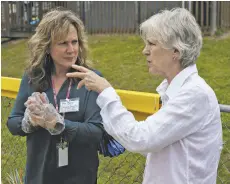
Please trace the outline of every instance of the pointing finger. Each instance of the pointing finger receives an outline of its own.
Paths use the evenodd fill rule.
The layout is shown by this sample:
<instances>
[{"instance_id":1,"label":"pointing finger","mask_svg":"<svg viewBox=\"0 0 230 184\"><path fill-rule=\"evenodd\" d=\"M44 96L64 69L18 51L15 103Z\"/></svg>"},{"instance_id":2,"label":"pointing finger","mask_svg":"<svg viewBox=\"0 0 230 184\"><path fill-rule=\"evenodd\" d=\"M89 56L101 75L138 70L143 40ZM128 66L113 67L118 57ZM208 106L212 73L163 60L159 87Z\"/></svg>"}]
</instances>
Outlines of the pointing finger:
<instances>
[{"instance_id":1,"label":"pointing finger","mask_svg":"<svg viewBox=\"0 0 230 184\"><path fill-rule=\"evenodd\" d=\"M90 70L82 66L76 65L72 65L72 69L73 68L81 72L87 73L86 72L90 71Z\"/></svg>"},{"instance_id":2,"label":"pointing finger","mask_svg":"<svg viewBox=\"0 0 230 184\"><path fill-rule=\"evenodd\" d=\"M84 79L86 75L84 74L86 73L78 72L74 72L70 73L67 73L66 76L68 77L72 77Z\"/></svg>"}]
</instances>

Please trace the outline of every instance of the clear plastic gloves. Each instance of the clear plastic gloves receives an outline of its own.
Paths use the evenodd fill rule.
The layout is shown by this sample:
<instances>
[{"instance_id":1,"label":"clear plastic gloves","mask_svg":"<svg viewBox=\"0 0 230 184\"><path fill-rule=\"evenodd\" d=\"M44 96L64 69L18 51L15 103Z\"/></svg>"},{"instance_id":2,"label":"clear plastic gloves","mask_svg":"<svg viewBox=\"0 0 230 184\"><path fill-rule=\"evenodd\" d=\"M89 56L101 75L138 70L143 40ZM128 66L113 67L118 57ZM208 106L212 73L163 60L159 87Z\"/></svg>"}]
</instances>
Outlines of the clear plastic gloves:
<instances>
[{"instance_id":1,"label":"clear plastic gloves","mask_svg":"<svg viewBox=\"0 0 230 184\"><path fill-rule=\"evenodd\" d=\"M33 129L40 126L48 130L51 134L52 135L56 135L61 133L64 129L65 128L64 119L56 110L52 104L50 104L48 99L45 93L34 92L28 99L25 103L26 109L22 123L22 128L24 132L29 133L33 131ZM32 127L29 126L31 123Z\"/></svg>"},{"instance_id":2,"label":"clear plastic gloves","mask_svg":"<svg viewBox=\"0 0 230 184\"><path fill-rule=\"evenodd\" d=\"M24 118L22 119L22 123L21 127L22 125L22 130L26 133L31 133L35 131L38 127L32 126L29 119L29 112L27 108L26 109L24 114Z\"/></svg>"}]
</instances>

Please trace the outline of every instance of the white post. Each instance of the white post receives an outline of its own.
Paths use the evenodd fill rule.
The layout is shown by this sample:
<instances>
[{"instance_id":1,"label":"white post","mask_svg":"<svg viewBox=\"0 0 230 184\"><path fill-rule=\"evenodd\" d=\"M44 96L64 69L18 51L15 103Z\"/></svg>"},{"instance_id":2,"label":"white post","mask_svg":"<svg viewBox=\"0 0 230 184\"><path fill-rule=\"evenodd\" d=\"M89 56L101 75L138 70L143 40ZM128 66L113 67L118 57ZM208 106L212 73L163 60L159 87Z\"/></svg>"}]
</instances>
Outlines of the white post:
<instances>
[{"instance_id":1,"label":"white post","mask_svg":"<svg viewBox=\"0 0 230 184\"><path fill-rule=\"evenodd\" d=\"M136 26L135 24L136 30L136 34L140 33L139 32L139 28L140 20L139 21L140 17L140 2L134 1L135 9L135 22Z\"/></svg>"},{"instance_id":2,"label":"white post","mask_svg":"<svg viewBox=\"0 0 230 184\"><path fill-rule=\"evenodd\" d=\"M216 1L212 1L211 4L211 26L210 24L211 28L210 33L212 37L214 35L217 29L216 21L217 13L217 2Z\"/></svg>"},{"instance_id":3,"label":"white post","mask_svg":"<svg viewBox=\"0 0 230 184\"><path fill-rule=\"evenodd\" d=\"M192 12L192 1L188 1L189 5L188 3L188 8L191 14Z\"/></svg>"},{"instance_id":4,"label":"white post","mask_svg":"<svg viewBox=\"0 0 230 184\"><path fill-rule=\"evenodd\" d=\"M185 8L185 1L182 1L182 8Z\"/></svg>"}]
</instances>

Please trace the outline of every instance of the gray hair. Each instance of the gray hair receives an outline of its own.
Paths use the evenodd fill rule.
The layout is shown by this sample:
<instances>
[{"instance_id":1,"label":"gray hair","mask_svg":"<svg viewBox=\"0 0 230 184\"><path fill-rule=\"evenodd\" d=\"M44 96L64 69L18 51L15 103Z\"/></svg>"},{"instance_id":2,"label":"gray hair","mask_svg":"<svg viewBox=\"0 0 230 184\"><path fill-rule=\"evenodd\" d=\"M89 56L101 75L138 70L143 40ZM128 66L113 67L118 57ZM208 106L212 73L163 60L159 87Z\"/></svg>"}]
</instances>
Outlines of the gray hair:
<instances>
[{"instance_id":1,"label":"gray hair","mask_svg":"<svg viewBox=\"0 0 230 184\"><path fill-rule=\"evenodd\" d=\"M183 68L185 68L190 65L195 64L196 60L200 53L200 49L202 48L202 34L200 28L192 14L188 10L181 8L176 8L171 10L165 10L151 17L140 25L140 30L141 36L143 40L156 41L161 44L163 48L168 49L176 49L180 54L179 59Z\"/></svg>"}]
</instances>

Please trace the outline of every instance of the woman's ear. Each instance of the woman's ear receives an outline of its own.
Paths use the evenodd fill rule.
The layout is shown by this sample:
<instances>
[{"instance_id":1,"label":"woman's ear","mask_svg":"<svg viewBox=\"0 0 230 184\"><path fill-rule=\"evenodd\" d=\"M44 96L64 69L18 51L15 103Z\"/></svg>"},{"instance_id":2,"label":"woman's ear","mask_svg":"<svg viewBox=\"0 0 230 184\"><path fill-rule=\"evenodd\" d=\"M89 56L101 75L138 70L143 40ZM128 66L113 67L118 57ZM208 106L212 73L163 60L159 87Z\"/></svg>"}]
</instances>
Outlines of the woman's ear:
<instances>
[{"instance_id":1,"label":"woman's ear","mask_svg":"<svg viewBox=\"0 0 230 184\"><path fill-rule=\"evenodd\" d=\"M173 60L177 60L179 57L179 51L176 49L174 49L173 56Z\"/></svg>"},{"instance_id":2,"label":"woman's ear","mask_svg":"<svg viewBox=\"0 0 230 184\"><path fill-rule=\"evenodd\" d=\"M180 52L176 49L174 49L174 53L178 53Z\"/></svg>"}]
</instances>

